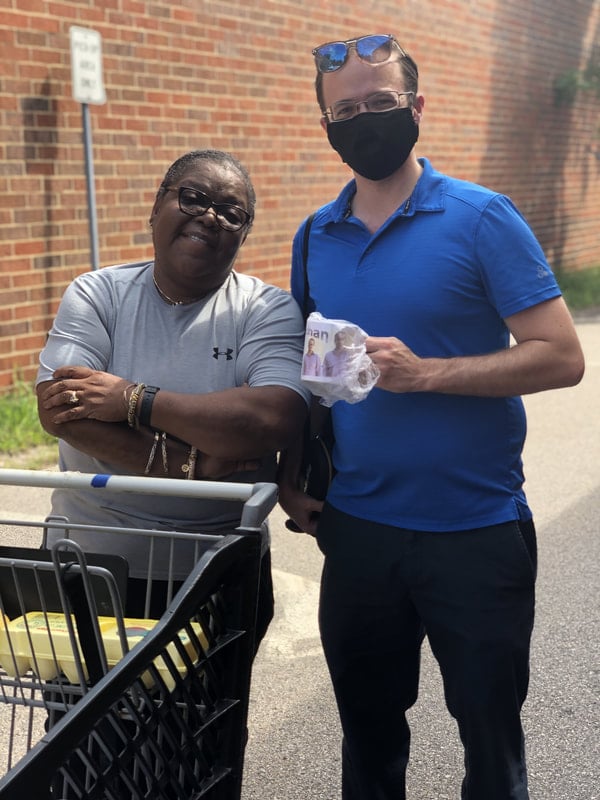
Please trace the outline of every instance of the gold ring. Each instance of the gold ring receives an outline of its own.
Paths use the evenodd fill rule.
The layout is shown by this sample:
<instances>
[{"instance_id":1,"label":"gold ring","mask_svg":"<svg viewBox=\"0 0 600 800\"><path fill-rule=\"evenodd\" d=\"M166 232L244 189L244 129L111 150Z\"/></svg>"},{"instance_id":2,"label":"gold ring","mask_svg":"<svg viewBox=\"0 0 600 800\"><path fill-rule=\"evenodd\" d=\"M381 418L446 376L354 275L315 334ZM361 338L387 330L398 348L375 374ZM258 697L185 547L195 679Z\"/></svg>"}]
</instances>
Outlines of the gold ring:
<instances>
[{"instance_id":1,"label":"gold ring","mask_svg":"<svg viewBox=\"0 0 600 800\"><path fill-rule=\"evenodd\" d=\"M76 390L75 392L74 390L70 392L68 402L73 405L77 405L79 403L79 399Z\"/></svg>"}]
</instances>

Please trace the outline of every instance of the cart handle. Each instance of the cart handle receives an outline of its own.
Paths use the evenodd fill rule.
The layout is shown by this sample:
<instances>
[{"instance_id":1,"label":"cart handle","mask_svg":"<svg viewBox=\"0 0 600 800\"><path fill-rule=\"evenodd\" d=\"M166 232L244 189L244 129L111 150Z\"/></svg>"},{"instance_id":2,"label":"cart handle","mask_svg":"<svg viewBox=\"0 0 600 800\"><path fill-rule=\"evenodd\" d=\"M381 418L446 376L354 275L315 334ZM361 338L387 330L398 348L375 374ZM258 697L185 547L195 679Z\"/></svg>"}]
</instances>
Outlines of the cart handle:
<instances>
[{"instance_id":1,"label":"cart handle","mask_svg":"<svg viewBox=\"0 0 600 800\"><path fill-rule=\"evenodd\" d=\"M0 469L0 484L9 484L34 487L86 489L111 489L109 491L144 494L154 494L194 498L217 499L245 501L249 499L257 488L266 484L234 483L214 481L171 479L123 475L97 474L63 471L7 469Z\"/></svg>"},{"instance_id":2,"label":"cart handle","mask_svg":"<svg viewBox=\"0 0 600 800\"><path fill-rule=\"evenodd\" d=\"M278 492L276 484L263 482L255 483L236 483L230 482L156 478L152 477L84 473L67 471L0 469L0 485L14 485L34 487L76 489L108 489L116 492L184 497L198 499L241 501L245 503L239 528L258 529L277 502Z\"/></svg>"}]
</instances>

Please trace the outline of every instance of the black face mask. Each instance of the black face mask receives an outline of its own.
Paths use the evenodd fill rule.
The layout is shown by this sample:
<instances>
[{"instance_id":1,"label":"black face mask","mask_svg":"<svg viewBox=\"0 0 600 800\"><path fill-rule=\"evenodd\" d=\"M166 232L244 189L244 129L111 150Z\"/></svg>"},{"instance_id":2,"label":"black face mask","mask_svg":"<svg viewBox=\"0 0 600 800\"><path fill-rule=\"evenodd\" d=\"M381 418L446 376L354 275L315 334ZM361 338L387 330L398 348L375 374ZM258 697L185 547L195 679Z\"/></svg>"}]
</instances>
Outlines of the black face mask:
<instances>
[{"instance_id":1,"label":"black face mask","mask_svg":"<svg viewBox=\"0 0 600 800\"><path fill-rule=\"evenodd\" d=\"M370 180L377 181L389 177L404 164L418 138L419 129L413 117L412 108L398 108L380 113L364 112L350 119L327 124L327 133L330 144L340 155L343 161L349 165L356 173Z\"/></svg>"}]
</instances>

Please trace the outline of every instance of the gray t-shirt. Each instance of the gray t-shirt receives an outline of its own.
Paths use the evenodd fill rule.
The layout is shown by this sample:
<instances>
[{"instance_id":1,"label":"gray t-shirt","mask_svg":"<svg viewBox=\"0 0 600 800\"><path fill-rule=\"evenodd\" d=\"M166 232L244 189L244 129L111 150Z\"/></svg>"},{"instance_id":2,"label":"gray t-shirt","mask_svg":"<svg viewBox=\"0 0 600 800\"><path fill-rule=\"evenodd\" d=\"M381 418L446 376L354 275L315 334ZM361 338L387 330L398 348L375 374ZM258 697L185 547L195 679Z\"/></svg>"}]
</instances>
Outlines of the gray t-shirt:
<instances>
[{"instance_id":1,"label":"gray t-shirt","mask_svg":"<svg viewBox=\"0 0 600 800\"><path fill-rule=\"evenodd\" d=\"M304 327L300 311L289 293L247 275L232 272L221 287L196 303L174 307L161 300L153 283L153 262L110 267L78 276L66 290L40 360L37 383L52 379L53 371L61 365L82 365L167 390L188 393L206 393L238 386L285 386L299 393L308 401L309 397L300 380ZM240 507L238 503L116 493L108 491L57 489L52 495L52 514L67 517L71 522L126 527L207 532L232 530L239 524ZM61 470L108 474L122 473L117 466L94 459L59 439L59 466ZM129 559L131 574L146 575L139 537L119 536L118 552ZM255 482L275 479L276 454L271 455L257 472L228 476L227 481ZM95 533L81 532L74 536L88 552L116 551L114 542ZM187 574L189 563L182 569Z\"/></svg>"}]
</instances>

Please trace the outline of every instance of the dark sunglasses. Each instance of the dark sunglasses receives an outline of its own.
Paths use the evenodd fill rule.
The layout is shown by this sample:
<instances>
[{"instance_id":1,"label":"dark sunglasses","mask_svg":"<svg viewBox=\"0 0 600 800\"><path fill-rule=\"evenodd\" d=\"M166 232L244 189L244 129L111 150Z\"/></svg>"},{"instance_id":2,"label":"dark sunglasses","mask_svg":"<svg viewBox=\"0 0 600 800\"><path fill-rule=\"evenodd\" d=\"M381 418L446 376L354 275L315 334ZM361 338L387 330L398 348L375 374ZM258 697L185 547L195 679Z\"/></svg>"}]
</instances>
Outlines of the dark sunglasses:
<instances>
[{"instance_id":1,"label":"dark sunglasses","mask_svg":"<svg viewBox=\"0 0 600 800\"><path fill-rule=\"evenodd\" d=\"M381 35L369 35L345 41L336 41L323 44L312 50L318 72L325 73L337 71L346 63L351 49L355 49L357 55L361 60L371 64L378 64L386 62L391 56L395 45L403 57L407 55L391 33Z\"/></svg>"}]
</instances>

